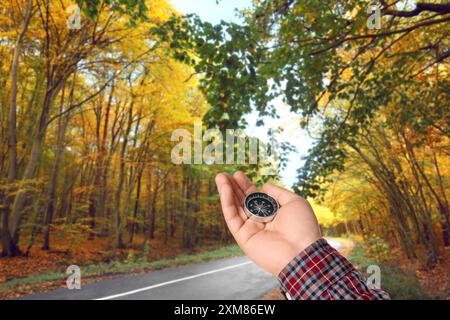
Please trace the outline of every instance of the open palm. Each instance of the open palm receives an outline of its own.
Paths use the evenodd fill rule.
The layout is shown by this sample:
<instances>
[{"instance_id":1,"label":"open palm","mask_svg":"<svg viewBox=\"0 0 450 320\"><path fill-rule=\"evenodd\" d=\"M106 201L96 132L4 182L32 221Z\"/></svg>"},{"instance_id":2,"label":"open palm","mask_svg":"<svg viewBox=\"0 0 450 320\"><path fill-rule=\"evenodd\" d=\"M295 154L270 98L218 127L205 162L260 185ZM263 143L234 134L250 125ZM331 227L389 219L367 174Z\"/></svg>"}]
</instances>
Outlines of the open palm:
<instances>
[{"instance_id":1,"label":"open palm","mask_svg":"<svg viewBox=\"0 0 450 320\"><path fill-rule=\"evenodd\" d=\"M221 200L222 209L227 225L238 244L249 257L258 265L276 276L296 255L321 237L317 220L311 207L305 199L287 190L269 183L263 186L262 191L276 199L280 205L277 216L271 222L265 223L257 222L248 218L243 209L243 203L246 195L258 191L244 173L237 171L234 176L224 173L217 175L216 182Z\"/></svg>"}]
</instances>

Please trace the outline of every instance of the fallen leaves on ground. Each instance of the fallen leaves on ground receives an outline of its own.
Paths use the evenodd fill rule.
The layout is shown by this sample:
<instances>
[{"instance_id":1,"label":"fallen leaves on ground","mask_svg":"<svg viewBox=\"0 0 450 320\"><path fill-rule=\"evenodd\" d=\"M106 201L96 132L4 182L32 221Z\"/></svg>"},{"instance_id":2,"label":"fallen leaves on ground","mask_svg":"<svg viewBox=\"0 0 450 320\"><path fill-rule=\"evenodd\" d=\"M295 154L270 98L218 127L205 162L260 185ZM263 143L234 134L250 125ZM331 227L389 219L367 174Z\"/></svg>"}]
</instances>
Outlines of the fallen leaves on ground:
<instances>
[{"instance_id":1,"label":"fallen leaves on ground","mask_svg":"<svg viewBox=\"0 0 450 320\"><path fill-rule=\"evenodd\" d=\"M36 244L30 251L29 256L21 256L9 258L0 258L0 284L30 276L52 273L60 273L64 275L68 266L73 265L83 266L112 261L119 261L125 263L143 255L145 238L139 235L135 237L133 244L124 249L114 251L111 245L115 242L110 238L95 238L90 241L87 237L69 249L67 241L56 237L52 244L51 250L45 251ZM213 248L206 243L189 253L181 245L181 241L172 240L165 243L157 231L154 239L149 241L147 256L147 261L155 261L163 259L170 259L182 254L201 252ZM37 283L16 285L0 290L0 299L13 298L25 295L52 290L66 286L65 279L52 281L42 281ZM83 277L83 284L119 277L124 273L105 274ZM128 275L134 272L127 272Z\"/></svg>"}]
</instances>

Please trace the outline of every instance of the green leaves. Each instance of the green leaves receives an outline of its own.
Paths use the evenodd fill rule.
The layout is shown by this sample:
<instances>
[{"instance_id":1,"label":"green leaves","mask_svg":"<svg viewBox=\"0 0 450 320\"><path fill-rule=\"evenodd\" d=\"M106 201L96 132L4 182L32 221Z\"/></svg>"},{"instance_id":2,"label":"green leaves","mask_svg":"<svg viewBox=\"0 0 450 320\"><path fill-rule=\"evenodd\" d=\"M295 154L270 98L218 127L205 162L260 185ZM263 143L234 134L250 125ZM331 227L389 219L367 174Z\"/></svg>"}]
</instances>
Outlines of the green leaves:
<instances>
[{"instance_id":1,"label":"green leaves","mask_svg":"<svg viewBox=\"0 0 450 320\"><path fill-rule=\"evenodd\" d=\"M167 24L156 30L162 40L171 43L170 50L178 60L192 64L202 76L201 87L212 107L205 117L207 125L223 128L243 125L242 117L254 108L262 115L273 115L274 111L270 104L273 98L281 95L292 111L300 113L306 119L302 122L306 128L313 121L320 124L316 128L319 139L307 157L305 167L299 171L299 192L315 194L321 184L333 171L342 169L345 158L344 145L356 142L363 131L376 123L375 119L382 117L388 125L399 125L410 126L419 131L425 130L444 117L448 119L448 110L442 108L445 103L441 98L448 99L448 91L438 85L432 86L415 76L419 70L435 59L429 43L438 43L445 38L445 32L432 25L422 29L418 23L418 18L394 19L390 16L383 17L383 30L369 30L366 24L368 16L367 9L373 2L364 0L343 1L327 0L323 1L311 0L265 0L256 2L251 11L245 14L245 24L241 25L225 22L215 26L200 20L197 16L173 17ZM439 103L434 103L433 112L423 112L423 101L432 101L434 96L439 98ZM448 126L438 126L445 131Z\"/></svg>"},{"instance_id":2,"label":"green leaves","mask_svg":"<svg viewBox=\"0 0 450 320\"><path fill-rule=\"evenodd\" d=\"M207 22L203 22L196 15L190 15L182 18L174 16L164 25L153 30L155 34L159 36L161 42L168 42L171 55L177 60L194 66L196 72L201 75L201 88L212 108L206 115L204 121L209 127L230 128L236 128L241 126L240 121L243 115L251 111L252 104L256 104L263 114L269 100L268 96L269 87L268 78L259 72L259 62L262 48L259 47L258 38L251 27L224 22L215 26Z\"/></svg>"},{"instance_id":3,"label":"green leaves","mask_svg":"<svg viewBox=\"0 0 450 320\"><path fill-rule=\"evenodd\" d=\"M146 20L146 13L148 9L146 5L145 0L76 0L76 2L84 13L86 14L86 16L92 19L96 18L104 5L109 6L112 10L128 16L130 19L130 23L133 24L140 20Z\"/></svg>"}]
</instances>

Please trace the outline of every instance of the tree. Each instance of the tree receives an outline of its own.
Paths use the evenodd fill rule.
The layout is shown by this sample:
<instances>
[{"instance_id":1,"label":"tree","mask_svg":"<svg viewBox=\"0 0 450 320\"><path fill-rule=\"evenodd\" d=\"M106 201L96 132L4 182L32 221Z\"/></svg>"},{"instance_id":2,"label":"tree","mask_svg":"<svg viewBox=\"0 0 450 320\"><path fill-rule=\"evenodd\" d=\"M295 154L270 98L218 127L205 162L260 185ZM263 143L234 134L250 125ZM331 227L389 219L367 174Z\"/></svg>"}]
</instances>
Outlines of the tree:
<instances>
[{"instance_id":1,"label":"tree","mask_svg":"<svg viewBox=\"0 0 450 320\"><path fill-rule=\"evenodd\" d=\"M112 15L101 24L98 8L113 2L107 1L103 4L82 1L77 1L88 14L91 19L85 22L80 32L72 32L65 27L57 24L65 23L65 20L54 19L53 14L64 16L65 5L62 1L58 6L51 6L48 1L41 2L37 0L35 8L33 2L26 0L22 17L22 22L15 43L11 71L11 99L8 141L9 159L9 177L6 183L11 184L15 179L19 179L17 192L12 200L11 196L12 190L8 190L3 207L3 233L2 237L4 254L11 256L18 254L19 230L29 189L33 186L30 183L35 177L37 167L55 99L59 95L67 80L77 69L77 64L95 50L107 47L114 42L113 38L104 37L105 33L110 26ZM33 136L27 162L21 177L17 177L17 165L16 145L17 141L16 122L17 77L19 62L19 56L25 41L25 35L31 22L34 25L40 23L44 32L38 35L39 54L35 56L37 60L42 59L44 67L42 71L45 76L45 92L38 118L37 124L33 131ZM122 1L112 6L111 10L128 12L131 22L145 13L145 4L141 1L134 2ZM26 46L31 46L33 42L27 42ZM10 211L11 209L11 221L9 221ZM13 199L12 209L9 208ZM138 7L137 13L133 8ZM71 106L68 111L76 107ZM32 20L33 16L37 20Z\"/></svg>"},{"instance_id":2,"label":"tree","mask_svg":"<svg viewBox=\"0 0 450 320\"><path fill-rule=\"evenodd\" d=\"M19 59L25 34L27 32L33 12L33 4L32 0L28 0L23 11L23 16L14 49L10 72L11 99L9 113L8 138L8 164L9 162L8 177L6 182L9 187L16 179L17 175L17 134L16 130L17 106L17 87L19 63ZM18 251L17 245L12 240L9 231L9 207L13 199L10 194L11 190L7 188L0 197L3 198L2 215L2 236L3 250L2 255L7 255L9 256L16 255Z\"/></svg>"},{"instance_id":3,"label":"tree","mask_svg":"<svg viewBox=\"0 0 450 320\"><path fill-rule=\"evenodd\" d=\"M348 170L345 162L356 154L365 162L372 175L371 181L389 201L392 219L398 219L399 227L404 234L402 241L409 248L404 251L413 256L407 233L412 228L430 255L429 264L433 264L438 256L431 226L438 208L444 243L448 245L448 212L445 177L435 186L430 182L439 176L439 160L433 176L427 175L424 164L414 161L415 151L405 150L405 159L391 159L389 166L377 155L375 145L385 157L391 153L390 144L375 142L370 137L374 135L383 140L400 135L399 143L406 143L426 157L422 161L435 161L430 153L423 153L424 148L430 148L441 155L448 153L449 122L448 39L449 4L415 2L400 10L394 1L378 1L382 19L382 29L369 29L367 23L369 17L367 10L374 1L261 0L255 1L253 7L244 13L245 22L241 25L224 22L214 26L194 16L175 17L154 30L162 41L172 41L170 51L174 58L193 66L202 76L201 86L212 108L205 117L208 125L223 128L237 127L245 124L241 118L254 107L263 115L273 114L272 98L280 94L293 111L303 116L302 126L314 134L315 143L298 172L298 182L293 187L300 194L311 197L319 197L336 172ZM396 178L406 168L412 172L411 181L399 183ZM422 200L413 202L410 192L415 183L420 183L420 188L415 190ZM435 138L443 142L439 147L432 143ZM407 132L405 139L401 139L402 132ZM390 131L380 136L380 130Z\"/></svg>"}]
</instances>

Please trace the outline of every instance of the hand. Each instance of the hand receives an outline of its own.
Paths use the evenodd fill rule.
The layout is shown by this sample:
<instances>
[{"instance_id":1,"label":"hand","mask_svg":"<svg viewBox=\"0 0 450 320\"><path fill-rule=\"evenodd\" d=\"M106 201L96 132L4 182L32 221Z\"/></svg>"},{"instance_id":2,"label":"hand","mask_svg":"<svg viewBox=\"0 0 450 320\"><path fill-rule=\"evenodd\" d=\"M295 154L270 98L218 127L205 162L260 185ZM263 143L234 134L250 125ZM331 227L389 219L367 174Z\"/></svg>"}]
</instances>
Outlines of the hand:
<instances>
[{"instance_id":1,"label":"hand","mask_svg":"<svg viewBox=\"0 0 450 320\"><path fill-rule=\"evenodd\" d=\"M243 209L243 203L246 195L258 191L244 173L238 171L232 176L226 173L216 175L216 183L219 191L223 213L229 229L238 244L243 250L254 262L265 270L277 276L290 261L310 245L321 238L320 229L312 207L305 199L283 188L268 183L263 186L262 191L276 199L280 205L277 215L271 222L265 223L257 222L248 218Z\"/></svg>"}]
</instances>

